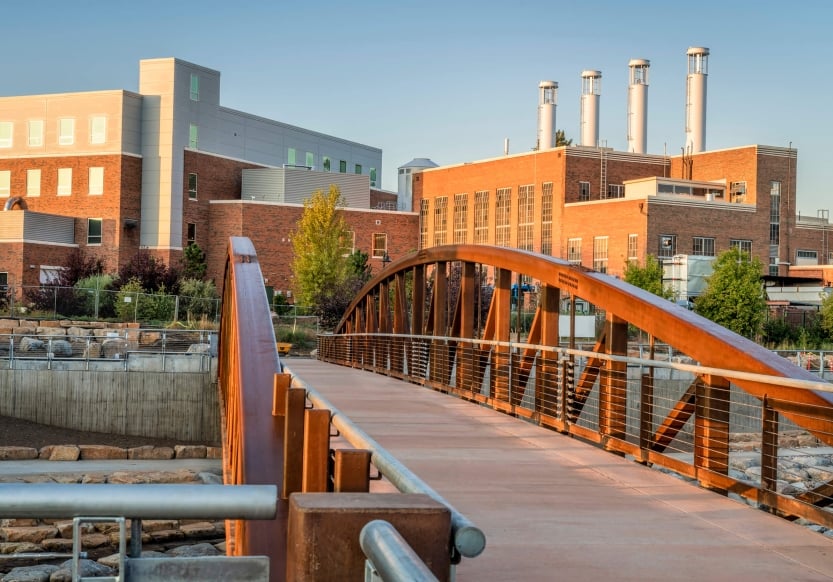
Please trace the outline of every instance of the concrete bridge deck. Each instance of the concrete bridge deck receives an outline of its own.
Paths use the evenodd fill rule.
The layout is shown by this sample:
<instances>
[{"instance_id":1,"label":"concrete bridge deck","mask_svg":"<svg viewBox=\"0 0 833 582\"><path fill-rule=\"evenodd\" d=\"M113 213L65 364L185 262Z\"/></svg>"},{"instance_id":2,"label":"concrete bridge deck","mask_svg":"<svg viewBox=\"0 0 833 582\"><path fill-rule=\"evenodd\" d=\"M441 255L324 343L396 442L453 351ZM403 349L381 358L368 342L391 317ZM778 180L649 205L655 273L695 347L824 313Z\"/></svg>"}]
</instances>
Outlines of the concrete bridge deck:
<instances>
[{"instance_id":1,"label":"concrete bridge deck","mask_svg":"<svg viewBox=\"0 0 833 582\"><path fill-rule=\"evenodd\" d=\"M380 375L305 359L287 358L285 364L486 532L487 548L478 558L464 560L457 570L457 581L558 580L725 580L810 581L833 580L833 539L581 442L477 405Z\"/></svg>"}]
</instances>

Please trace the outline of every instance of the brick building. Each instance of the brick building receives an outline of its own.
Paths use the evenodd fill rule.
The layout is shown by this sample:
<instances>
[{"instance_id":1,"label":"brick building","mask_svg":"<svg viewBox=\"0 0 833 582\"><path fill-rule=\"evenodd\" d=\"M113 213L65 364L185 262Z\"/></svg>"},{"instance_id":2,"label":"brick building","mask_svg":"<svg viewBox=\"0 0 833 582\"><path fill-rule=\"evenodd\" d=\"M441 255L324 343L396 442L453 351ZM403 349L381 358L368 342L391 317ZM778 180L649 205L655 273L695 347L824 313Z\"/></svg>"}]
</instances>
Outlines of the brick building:
<instances>
[{"instance_id":1,"label":"brick building","mask_svg":"<svg viewBox=\"0 0 833 582\"><path fill-rule=\"evenodd\" d=\"M382 153L380 149L220 106L220 72L173 58L140 60L138 92L124 90L0 97L0 203L5 203L0 215L0 285L35 285L49 281L71 248L83 248L86 254L103 259L108 272L114 272L141 251L151 253L174 265L182 259L183 248L193 241L208 253L209 276L220 284L228 235L252 236L263 260L265 278L287 288L289 258L285 242L300 211L300 203L314 190L335 183L348 193L348 220L356 234L356 247L375 256L371 263L379 269L384 252L394 255L416 246L417 214L391 215L377 209L395 207L395 194L380 190ZM243 181L244 172L264 172L252 180L262 188L249 192Z\"/></svg>"},{"instance_id":2,"label":"brick building","mask_svg":"<svg viewBox=\"0 0 833 582\"><path fill-rule=\"evenodd\" d=\"M476 243L515 247L551 255L620 277L628 260L643 262L649 254L667 260L676 255L714 256L736 245L768 265L768 275L787 275L790 265L832 262L826 241L832 230L827 220L796 220L796 150L792 149L755 145L675 156L665 156L614 151L605 147L567 146L418 171L413 176L414 207L420 213L420 248L453 243Z\"/></svg>"}]
</instances>

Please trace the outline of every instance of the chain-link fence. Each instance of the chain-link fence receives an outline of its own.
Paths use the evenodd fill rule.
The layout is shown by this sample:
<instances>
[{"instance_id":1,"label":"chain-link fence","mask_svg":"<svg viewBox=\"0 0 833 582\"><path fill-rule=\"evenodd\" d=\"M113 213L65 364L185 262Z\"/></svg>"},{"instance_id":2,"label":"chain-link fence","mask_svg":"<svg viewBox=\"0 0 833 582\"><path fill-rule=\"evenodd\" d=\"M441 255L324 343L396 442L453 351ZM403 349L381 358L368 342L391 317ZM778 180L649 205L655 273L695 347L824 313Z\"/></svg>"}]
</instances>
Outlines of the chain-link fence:
<instances>
[{"instance_id":1,"label":"chain-link fence","mask_svg":"<svg viewBox=\"0 0 833 582\"><path fill-rule=\"evenodd\" d=\"M220 299L214 298L98 289L81 289L73 287L45 286L29 286L15 287L0 287L0 317L52 319L84 319L165 324L180 321L215 323L219 321L219 311Z\"/></svg>"}]
</instances>

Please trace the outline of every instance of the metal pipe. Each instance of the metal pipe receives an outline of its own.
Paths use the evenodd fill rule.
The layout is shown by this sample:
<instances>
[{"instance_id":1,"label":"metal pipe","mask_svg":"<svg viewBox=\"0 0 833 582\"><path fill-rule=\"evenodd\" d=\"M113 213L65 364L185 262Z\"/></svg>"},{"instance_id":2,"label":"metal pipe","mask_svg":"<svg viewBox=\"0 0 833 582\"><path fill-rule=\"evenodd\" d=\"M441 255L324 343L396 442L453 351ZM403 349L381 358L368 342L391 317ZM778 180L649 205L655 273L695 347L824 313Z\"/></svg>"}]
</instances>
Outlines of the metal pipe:
<instances>
[{"instance_id":1,"label":"metal pipe","mask_svg":"<svg viewBox=\"0 0 833 582\"><path fill-rule=\"evenodd\" d=\"M359 539L362 550L384 582L434 582L438 580L407 542L391 524L383 520L372 520L362 528Z\"/></svg>"},{"instance_id":2,"label":"metal pipe","mask_svg":"<svg viewBox=\"0 0 833 582\"><path fill-rule=\"evenodd\" d=\"M400 492L425 494L448 507L451 513L452 535L454 546L463 557L476 557L485 549L486 539L482 530L457 510L453 506L362 430L316 390L294 374L289 366L285 365L284 370L292 376L292 385L306 390L308 399L317 408L327 409L331 411L331 422L340 432L343 437L354 447L371 451L371 462Z\"/></svg>"},{"instance_id":3,"label":"metal pipe","mask_svg":"<svg viewBox=\"0 0 833 582\"><path fill-rule=\"evenodd\" d=\"M139 484L133 485L36 483L32 484L0 484L0 515L9 518L54 518L115 516L142 519L274 519L277 508L277 487L273 485L200 485L168 484Z\"/></svg>"}]
</instances>

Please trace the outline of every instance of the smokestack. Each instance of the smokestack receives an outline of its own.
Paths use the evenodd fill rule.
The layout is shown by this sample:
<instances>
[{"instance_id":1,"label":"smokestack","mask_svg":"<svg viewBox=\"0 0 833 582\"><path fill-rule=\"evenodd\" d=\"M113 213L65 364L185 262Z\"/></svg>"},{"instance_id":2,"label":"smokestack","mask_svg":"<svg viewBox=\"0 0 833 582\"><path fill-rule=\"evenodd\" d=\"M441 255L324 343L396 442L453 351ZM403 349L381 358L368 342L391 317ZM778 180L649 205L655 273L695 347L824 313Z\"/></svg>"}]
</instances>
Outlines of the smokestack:
<instances>
[{"instance_id":1,"label":"smokestack","mask_svg":"<svg viewBox=\"0 0 833 582\"><path fill-rule=\"evenodd\" d=\"M599 142L599 107L601 83L601 72L594 70L586 70L581 73L582 79L581 110L581 145L596 147Z\"/></svg>"},{"instance_id":2,"label":"smokestack","mask_svg":"<svg viewBox=\"0 0 833 582\"><path fill-rule=\"evenodd\" d=\"M538 125L537 148L539 150L552 149L555 145L557 92L558 86L557 82L551 81L540 81L539 86Z\"/></svg>"},{"instance_id":3,"label":"smokestack","mask_svg":"<svg viewBox=\"0 0 833 582\"><path fill-rule=\"evenodd\" d=\"M709 49L704 47L691 47L687 50L688 62L688 68L686 92L686 142L685 149L686 153L696 153L704 151L706 146L706 106L708 63Z\"/></svg>"},{"instance_id":4,"label":"smokestack","mask_svg":"<svg viewBox=\"0 0 833 582\"><path fill-rule=\"evenodd\" d=\"M647 110L650 61L645 59L631 59L629 64L630 73L629 77L627 131L628 151L643 154L647 152Z\"/></svg>"}]
</instances>

